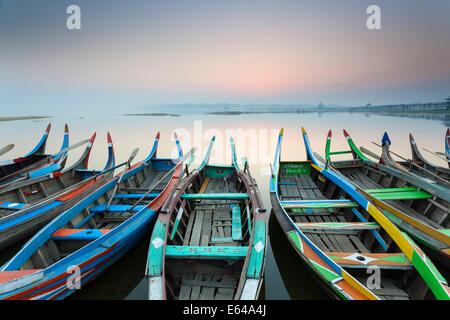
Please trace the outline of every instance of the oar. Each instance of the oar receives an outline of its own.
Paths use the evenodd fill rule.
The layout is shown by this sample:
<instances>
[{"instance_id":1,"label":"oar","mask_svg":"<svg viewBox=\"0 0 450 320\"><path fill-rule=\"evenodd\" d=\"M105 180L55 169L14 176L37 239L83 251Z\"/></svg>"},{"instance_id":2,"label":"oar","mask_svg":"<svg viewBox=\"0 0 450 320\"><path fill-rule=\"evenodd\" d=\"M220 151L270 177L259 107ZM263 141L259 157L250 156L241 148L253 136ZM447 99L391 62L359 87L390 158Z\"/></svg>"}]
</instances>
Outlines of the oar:
<instances>
[{"instance_id":1,"label":"oar","mask_svg":"<svg viewBox=\"0 0 450 320\"><path fill-rule=\"evenodd\" d=\"M14 144L10 144L0 149L0 156L10 151L15 146Z\"/></svg>"},{"instance_id":2,"label":"oar","mask_svg":"<svg viewBox=\"0 0 450 320\"><path fill-rule=\"evenodd\" d=\"M89 139L85 139L62 150L50 156L52 158L59 155L74 149L79 147L89 142L91 140Z\"/></svg>"},{"instance_id":3,"label":"oar","mask_svg":"<svg viewBox=\"0 0 450 320\"><path fill-rule=\"evenodd\" d=\"M377 160L380 160L380 156L371 151L367 149L362 146L361 145L360 149L362 152L368 155Z\"/></svg>"},{"instance_id":4,"label":"oar","mask_svg":"<svg viewBox=\"0 0 450 320\"><path fill-rule=\"evenodd\" d=\"M436 154L448 157L450 157L450 154L441 152L435 152Z\"/></svg>"},{"instance_id":5,"label":"oar","mask_svg":"<svg viewBox=\"0 0 450 320\"><path fill-rule=\"evenodd\" d=\"M197 149L197 148L194 147L181 158L175 161L175 166L171 169L161 178L154 184L153 184L143 196L137 200L131 208L126 211L131 212L142 200L146 198L149 193L160 183L170 174L176 169L178 164L185 161L186 159L190 158L192 154L194 154Z\"/></svg>"},{"instance_id":6,"label":"oar","mask_svg":"<svg viewBox=\"0 0 450 320\"><path fill-rule=\"evenodd\" d=\"M421 170L430 175L436 179L443 182L446 186L450 184L445 180L440 177L434 173L416 164L412 161L401 156L390 150L388 151L393 154L403 160L411 164ZM382 146L372 141L373 144L381 148L383 148Z\"/></svg>"},{"instance_id":7,"label":"oar","mask_svg":"<svg viewBox=\"0 0 450 320\"><path fill-rule=\"evenodd\" d=\"M447 159L439 156L433 152L426 149L427 148L421 148L424 150L432 154L436 157L449 163L450 163L450 160Z\"/></svg>"},{"instance_id":8,"label":"oar","mask_svg":"<svg viewBox=\"0 0 450 320\"><path fill-rule=\"evenodd\" d=\"M119 179L114 188L114 190L109 200L106 208L105 210L107 213L114 197L123 178L124 174L130 166L131 161L132 161L138 152L139 150L139 148L135 148L137 149L134 149L129 158L126 162L128 168L125 168L122 173Z\"/></svg>"}]
</instances>

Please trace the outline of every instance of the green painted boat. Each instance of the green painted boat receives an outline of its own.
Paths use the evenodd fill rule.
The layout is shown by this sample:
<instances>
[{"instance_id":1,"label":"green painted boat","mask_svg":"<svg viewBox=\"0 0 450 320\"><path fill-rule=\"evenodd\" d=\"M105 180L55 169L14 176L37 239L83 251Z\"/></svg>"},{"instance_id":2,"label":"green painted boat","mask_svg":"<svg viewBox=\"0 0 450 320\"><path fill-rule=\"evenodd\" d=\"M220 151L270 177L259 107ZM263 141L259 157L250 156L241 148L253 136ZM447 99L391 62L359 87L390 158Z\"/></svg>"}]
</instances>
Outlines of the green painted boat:
<instances>
[{"instance_id":1,"label":"green painted boat","mask_svg":"<svg viewBox=\"0 0 450 320\"><path fill-rule=\"evenodd\" d=\"M415 243L412 239L402 232L370 201L348 180L330 167L321 165L311 149L306 131L302 128L302 134L307 154L307 161L281 161L281 148L283 136L283 128L280 132L270 182L270 194L274 214L287 238L313 276L332 298L347 300L416 300L429 299L450 300L450 291L447 282L437 270L433 263Z\"/></svg>"},{"instance_id":2,"label":"green painted boat","mask_svg":"<svg viewBox=\"0 0 450 320\"><path fill-rule=\"evenodd\" d=\"M450 268L450 189L430 180L419 177L383 164L375 162L366 157L362 151L369 153L364 147L358 148L348 133L344 129L344 134L350 147L348 153L352 154L352 159L335 161L331 158L335 153L331 151L331 129L328 134L324 162L353 183L360 192L380 209L395 225L424 247L432 258L446 267Z\"/></svg>"},{"instance_id":3,"label":"green painted boat","mask_svg":"<svg viewBox=\"0 0 450 320\"><path fill-rule=\"evenodd\" d=\"M234 142L231 137L232 159L232 166L208 164L215 138L214 137L200 166L189 174L181 181L172 195L165 203L160 212L151 236L146 269L146 277L149 282L149 300L175 299L180 300L254 300L258 298L263 279L267 239L266 214L256 182L250 174L248 163L244 159L244 169L240 168L237 161Z\"/></svg>"}]
</instances>

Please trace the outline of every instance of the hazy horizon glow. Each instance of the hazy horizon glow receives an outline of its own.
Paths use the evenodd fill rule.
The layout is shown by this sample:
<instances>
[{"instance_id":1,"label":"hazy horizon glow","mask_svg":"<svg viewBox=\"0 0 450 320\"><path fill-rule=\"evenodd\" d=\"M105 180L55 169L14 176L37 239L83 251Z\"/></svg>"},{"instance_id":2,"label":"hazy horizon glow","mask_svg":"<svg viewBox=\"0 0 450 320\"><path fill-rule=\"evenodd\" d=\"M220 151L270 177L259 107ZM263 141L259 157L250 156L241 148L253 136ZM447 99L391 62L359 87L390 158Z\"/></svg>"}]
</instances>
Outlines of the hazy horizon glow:
<instances>
[{"instance_id":1,"label":"hazy horizon glow","mask_svg":"<svg viewBox=\"0 0 450 320\"><path fill-rule=\"evenodd\" d=\"M446 1L375 1L382 9L382 30L370 31L365 27L366 9L373 1L307 1L197 1L77 1L82 13L82 30L72 31L65 28L65 8L74 1L46 1L37 2L15 1L0 1L0 105L29 111L38 108L115 108L147 104L172 103L318 103L350 105L376 104L439 100L450 95L450 3Z\"/></svg>"}]
</instances>

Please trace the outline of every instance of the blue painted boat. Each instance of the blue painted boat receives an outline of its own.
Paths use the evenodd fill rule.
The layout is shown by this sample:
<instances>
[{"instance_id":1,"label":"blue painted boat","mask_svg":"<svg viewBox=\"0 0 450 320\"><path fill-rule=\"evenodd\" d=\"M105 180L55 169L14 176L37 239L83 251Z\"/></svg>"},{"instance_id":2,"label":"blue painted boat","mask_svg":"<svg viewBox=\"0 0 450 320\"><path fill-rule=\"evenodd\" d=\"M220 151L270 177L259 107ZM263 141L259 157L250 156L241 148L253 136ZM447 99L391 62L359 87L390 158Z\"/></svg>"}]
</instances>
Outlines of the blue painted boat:
<instances>
[{"instance_id":1,"label":"blue painted boat","mask_svg":"<svg viewBox=\"0 0 450 320\"><path fill-rule=\"evenodd\" d=\"M67 206L75 203L81 194L72 193L72 198L65 198L63 206L57 206L58 198L84 185L86 180L95 175L95 171L87 169L89 157L96 134L94 133L81 157L70 167L33 178L27 179L6 185L0 188L0 248L4 248L13 243L33 234L66 208ZM114 154L110 136L108 137L109 149L109 159L104 170L109 170L113 165Z\"/></svg>"},{"instance_id":2,"label":"blue painted boat","mask_svg":"<svg viewBox=\"0 0 450 320\"><path fill-rule=\"evenodd\" d=\"M151 236L146 269L146 276L149 282L149 300L171 299L190 300L236 299L253 300L258 298L263 278L266 247L266 215L256 182L251 176L247 161L244 159L244 169L240 168L237 161L234 142L231 137L232 159L232 166L208 164L214 141L214 137L200 166L182 181L160 211Z\"/></svg>"},{"instance_id":3,"label":"blue painted boat","mask_svg":"<svg viewBox=\"0 0 450 320\"><path fill-rule=\"evenodd\" d=\"M45 148L51 125L49 124L43 136L35 148L25 156L7 161L0 162L0 187L13 183L16 181L31 178L33 178L63 169L67 159L67 152L61 152L55 156L47 154L45 154ZM66 123L62 146L60 150L62 151L68 148L69 140L69 133L67 124Z\"/></svg>"},{"instance_id":4,"label":"blue painted boat","mask_svg":"<svg viewBox=\"0 0 450 320\"><path fill-rule=\"evenodd\" d=\"M133 165L129 161L125 162L126 167L122 173L105 181L52 221L30 239L17 254L0 268L0 299L63 299L95 278L104 271L138 242L143 235L148 232L157 213L176 185L182 172L182 162L177 159L165 159L155 158L159 139L159 132L151 151L147 158ZM127 199L125 195L136 195L149 191L156 193L156 197L147 197L138 203L135 198Z\"/></svg>"}]
</instances>

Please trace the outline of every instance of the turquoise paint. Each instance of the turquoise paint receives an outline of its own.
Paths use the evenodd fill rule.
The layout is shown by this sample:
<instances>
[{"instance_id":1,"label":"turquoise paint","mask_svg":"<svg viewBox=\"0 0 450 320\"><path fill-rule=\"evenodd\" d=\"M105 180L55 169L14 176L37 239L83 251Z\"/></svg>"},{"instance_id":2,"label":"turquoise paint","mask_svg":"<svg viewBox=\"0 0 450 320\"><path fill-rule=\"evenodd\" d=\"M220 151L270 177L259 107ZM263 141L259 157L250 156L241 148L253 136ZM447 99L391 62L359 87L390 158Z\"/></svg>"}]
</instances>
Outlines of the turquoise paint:
<instances>
[{"instance_id":1,"label":"turquoise paint","mask_svg":"<svg viewBox=\"0 0 450 320\"><path fill-rule=\"evenodd\" d=\"M244 246L232 246L228 247L222 246L178 246L168 245L166 248L166 256L175 257L199 257L208 258L231 259L241 259L246 257L247 253L248 247Z\"/></svg>"},{"instance_id":2,"label":"turquoise paint","mask_svg":"<svg viewBox=\"0 0 450 320\"><path fill-rule=\"evenodd\" d=\"M247 193L204 193L202 194L184 194L180 197L183 199L209 199L226 200L247 199L250 197Z\"/></svg>"},{"instance_id":3,"label":"turquoise paint","mask_svg":"<svg viewBox=\"0 0 450 320\"><path fill-rule=\"evenodd\" d=\"M265 221L261 220L255 220L255 226L253 242L253 246L248 268L247 273L247 277L254 278L258 278L260 277L264 259L265 249L265 244L266 240L265 238L266 232L266 228Z\"/></svg>"},{"instance_id":4,"label":"turquoise paint","mask_svg":"<svg viewBox=\"0 0 450 320\"><path fill-rule=\"evenodd\" d=\"M241 216L240 207L235 205L232 209L232 238L235 242L236 241L242 240L242 233Z\"/></svg>"},{"instance_id":5,"label":"turquoise paint","mask_svg":"<svg viewBox=\"0 0 450 320\"><path fill-rule=\"evenodd\" d=\"M147 270L146 274L150 276L156 276L162 274L163 256L165 245L166 224L159 221L158 220L155 224L152 234L152 239L151 239L147 262Z\"/></svg>"}]
</instances>

